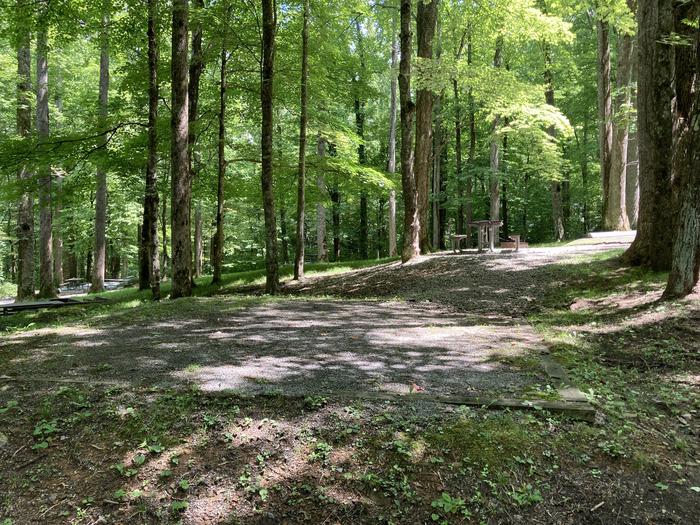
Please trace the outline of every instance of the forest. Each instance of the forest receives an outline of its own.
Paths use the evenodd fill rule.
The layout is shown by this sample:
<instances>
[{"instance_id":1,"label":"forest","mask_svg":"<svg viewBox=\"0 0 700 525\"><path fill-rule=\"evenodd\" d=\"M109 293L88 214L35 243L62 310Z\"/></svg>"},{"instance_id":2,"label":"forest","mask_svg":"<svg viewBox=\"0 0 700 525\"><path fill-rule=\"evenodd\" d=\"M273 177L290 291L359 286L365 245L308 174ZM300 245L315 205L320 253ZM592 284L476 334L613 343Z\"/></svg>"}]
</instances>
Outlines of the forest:
<instances>
[{"instance_id":1,"label":"forest","mask_svg":"<svg viewBox=\"0 0 700 525\"><path fill-rule=\"evenodd\" d=\"M517 233L530 244L575 239L593 230L640 230L629 261L668 270L684 196L689 202L678 252L671 293L687 293L697 267L697 216L693 158L694 5L689 1L645 8L632 1L580 2L537 1L396 3L372 2L262 5L222 1L175 4L105 1L96 6L65 0L4 5L2 89L2 282L18 284L17 298L52 296L65 279L83 277L99 292L105 278L138 276L141 287L157 288L161 278L174 281L173 296L189 295L191 277L255 268L267 264L270 292L277 288L277 265L294 264L302 276L304 263L416 255L446 248L453 234L470 234L473 220L502 220L501 238Z\"/></svg>"},{"instance_id":2,"label":"forest","mask_svg":"<svg viewBox=\"0 0 700 525\"><path fill-rule=\"evenodd\" d=\"M99 0L4 0L0 10L0 524L186 523L406 523L692 523L700 520L700 37L700 0Z\"/></svg>"}]
</instances>

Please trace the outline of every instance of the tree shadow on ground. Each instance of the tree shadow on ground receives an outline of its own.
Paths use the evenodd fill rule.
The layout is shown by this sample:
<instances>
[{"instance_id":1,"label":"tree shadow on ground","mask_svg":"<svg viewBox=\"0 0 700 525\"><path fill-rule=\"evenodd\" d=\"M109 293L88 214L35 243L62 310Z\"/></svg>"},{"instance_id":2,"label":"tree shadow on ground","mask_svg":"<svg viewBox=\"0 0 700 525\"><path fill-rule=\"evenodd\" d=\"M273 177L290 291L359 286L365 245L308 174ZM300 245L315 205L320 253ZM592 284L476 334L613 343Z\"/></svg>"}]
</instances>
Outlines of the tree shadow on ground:
<instances>
[{"instance_id":1,"label":"tree shadow on ground","mask_svg":"<svg viewBox=\"0 0 700 525\"><path fill-rule=\"evenodd\" d=\"M540 341L529 326L507 318L457 314L431 304L364 301L302 300L289 299L244 309L227 307L222 299L198 299L190 311L175 313L166 320L142 321L137 327L124 320L106 320L89 328L67 327L15 335L7 339L4 369L8 375L36 375L88 381L100 380L132 385L194 384L206 391L234 390L255 393L305 394L315 392L357 392L381 391L408 393L415 384L433 394L464 394L495 391L506 393L546 380L536 366L523 371L513 364L542 349Z\"/></svg>"}]
</instances>

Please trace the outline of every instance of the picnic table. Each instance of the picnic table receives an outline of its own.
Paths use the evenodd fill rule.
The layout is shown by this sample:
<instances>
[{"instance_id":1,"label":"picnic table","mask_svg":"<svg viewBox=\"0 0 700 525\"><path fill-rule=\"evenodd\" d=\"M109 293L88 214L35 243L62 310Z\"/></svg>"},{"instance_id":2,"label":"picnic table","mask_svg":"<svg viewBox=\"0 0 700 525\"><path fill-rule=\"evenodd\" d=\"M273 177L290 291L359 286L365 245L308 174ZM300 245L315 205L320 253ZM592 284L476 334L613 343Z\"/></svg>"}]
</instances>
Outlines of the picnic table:
<instances>
[{"instance_id":1,"label":"picnic table","mask_svg":"<svg viewBox=\"0 0 700 525\"><path fill-rule=\"evenodd\" d=\"M500 221L483 220L481 221L476 221L468 223L468 226L477 228L477 236L478 252L481 253L485 245L488 245L488 250L493 253L495 246L495 239L498 234L498 230L503 223Z\"/></svg>"},{"instance_id":2,"label":"picnic table","mask_svg":"<svg viewBox=\"0 0 700 525\"><path fill-rule=\"evenodd\" d=\"M496 221L484 220L469 222L468 226L477 228L478 252L481 253L484 251L484 246L488 246L488 250L492 252L494 251L495 239L498 233L498 228L502 225L502 221ZM461 245L461 241L470 237L469 235L464 235L460 234L452 236L452 244L453 252L462 251Z\"/></svg>"},{"instance_id":3,"label":"picnic table","mask_svg":"<svg viewBox=\"0 0 700 525\"><path fill-rule=\"evenodd\" d=\"M81 288L85 282L82 278L76 278L71 278L67 279L62 283L61 288L64 288L68 290L73 290Z\"/></svg>"}]
</instances>

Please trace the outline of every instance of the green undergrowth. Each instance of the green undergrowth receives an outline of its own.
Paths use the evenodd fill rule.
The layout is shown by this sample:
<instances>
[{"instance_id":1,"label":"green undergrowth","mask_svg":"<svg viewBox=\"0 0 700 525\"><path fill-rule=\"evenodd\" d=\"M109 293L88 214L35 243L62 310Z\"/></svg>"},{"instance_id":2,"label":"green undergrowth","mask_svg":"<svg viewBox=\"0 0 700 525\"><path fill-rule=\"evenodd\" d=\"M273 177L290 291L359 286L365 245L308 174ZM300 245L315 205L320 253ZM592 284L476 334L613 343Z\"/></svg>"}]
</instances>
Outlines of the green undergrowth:
<instances>
[{"instance_id":1,"label":"green undergrowth","mask_svg":"<svg viewBox=\"0 0 700 525\"><path fill-rule=\"evenodd\" d=\"M142 316L146 318L164 317L175 312L189 309L188 304L196 309L198 303L189 298L170 301L167 297L171 289L171 281L166 281L162 284L161 292L164 299L158 303L152 303L150 290L139 290L135 287L93 294L88 297L100 297L110 300L109 304L99 304L26 312L0 317L0 331L19 331L47 326L58 326L75 321L90 322L121 314L136 308L135 316ZM259 303L267 299L252 297L243 298L243 295L230 295L243 288L244 292L256 292L255 287L264 285L265 279L265 270L252 270L243 272L224 274L220 285L211 285L211 276L204 276L195 280L196 285L193 289L193 299L199 298L226 295L225 303L233 307L240 307ZM308 277L337 274L393 262L396 258L307 264L305 273ZM280 277L282 281L290 280L293 275L293 266L281 266Z\"/></svg>"},{"instance_id":2,"label":"green undergrowth","mask_svg":"<svg viewBox=\"0 0 700 525\"><path fill-rule=\"evenodd\" d=\"M544 338L553 356L565 365L573 381L587 396L590 403L599 410L600 425L570 435L568 441L592 440L598 452L623 466L644 471L650 476L671 478L658 482L668 490L669 486L683 494L698 492L697 480L693 482L683 476L685 468L698 453L697 441L692 434L700 404L698 388L677 379L700 372L698 357L697 302L660 302L658 298L666 280L666 274L625 266L619 261L620 249L569 260L552 269L552 278L560 284L548 290L541 307L530 315L530 321ZM592 457L588 450L585 457Z\"/></svg>"},{"instance_id":3,"label":"green undergrowth","mask_svg":"<svg viewBox=\"0 0 700 525\"><path fill-rule=\"evenodd\" d=\"M101 514L119 523L129 519L147 523L175 523L191 504L206 505L208 491L214 484L232 494L237 504L228 509L228 523L254 523L259 516L271 515L294 522L321 522L326 515L353 517L363 523L476 523L503 519L514 512L525 512L551 496L549 480L559 472L559 452L546 443L568 423L546 415L472 409L416 411L405 405L356 401L346 404L323 398L248 397L231 393L209 394L193 389L178 390L91 388L76 386L58 386L35 397L17 397L0 405L0 423L12 431L12 441L29 443L17 455L18 465L32 461L30 469L3 469L0 478L6 488L2 502L11 510L26 493L56 494L54 500L35 499L32 504L46 522L88 523ZM81 476L72 479L68 476L77 457L82 460ZM348 498L355 498L354 514L345 515Z\"/></svg>"}]
</instances>

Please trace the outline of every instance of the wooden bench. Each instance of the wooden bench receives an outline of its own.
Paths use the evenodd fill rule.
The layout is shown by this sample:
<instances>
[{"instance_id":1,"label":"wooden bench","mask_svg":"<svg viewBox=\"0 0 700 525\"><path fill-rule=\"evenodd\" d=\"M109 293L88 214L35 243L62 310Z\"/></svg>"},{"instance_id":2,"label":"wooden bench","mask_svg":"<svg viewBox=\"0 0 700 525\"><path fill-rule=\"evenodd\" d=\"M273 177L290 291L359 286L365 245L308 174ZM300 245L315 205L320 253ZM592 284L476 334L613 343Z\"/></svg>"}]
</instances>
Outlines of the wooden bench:
<instances>
[{"instance_id":1,"label":"wooden bench","mask_svg":"<svg viewBox=\"0 0 700 525\"><path fill-rule=\"evenodd\" d=\"M38 301L19 303L12 303L0 305L0 309L2 309L2 315L8 315L22 311L43 309L46 308L53 308L65 306L65 303L58 301L48 300L50 301Z\"/></svg>"},{"instance_id":2,"label":"wooden bench","mask_svg":"<svg viewBox=\"0 0 700 525\"><path fill-rule=\"evenodd\" d=\"M457 235L453 235L451 239L452 245L452 249L454 253L457 253L457 250L462 251L462 241L466 239L470 239L471 235L466 235L461 234Z\"/></svg>"},{"instance_id":3,"label":"wooden bench","mask_svg":"<svg viewBox=\"0 0 700 525\"><path fill-rule=\"evenodd\" d=\"M25 311L36 310L51 308L80 305L101 304L109 303L110 301L102 297L96 297L80 301L69 297L65 297L42 301L36 301L17 303L0 304L0 308L3 316Z\"/></svg>"},{"instance_id":4,"label":"wooden bench","mask_svg":"<svg viewBox=\"0 0 700 525\"><path fill-rule=\"evenodd\" d=\"M518 252L521 246L520 234L516 234L514 235L510 235L506 241L501 241L501 246L504 248L514 248L514 251ZM526 242L522 244L526 247Z\"/></svg>"}]
</instances>

